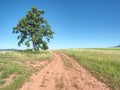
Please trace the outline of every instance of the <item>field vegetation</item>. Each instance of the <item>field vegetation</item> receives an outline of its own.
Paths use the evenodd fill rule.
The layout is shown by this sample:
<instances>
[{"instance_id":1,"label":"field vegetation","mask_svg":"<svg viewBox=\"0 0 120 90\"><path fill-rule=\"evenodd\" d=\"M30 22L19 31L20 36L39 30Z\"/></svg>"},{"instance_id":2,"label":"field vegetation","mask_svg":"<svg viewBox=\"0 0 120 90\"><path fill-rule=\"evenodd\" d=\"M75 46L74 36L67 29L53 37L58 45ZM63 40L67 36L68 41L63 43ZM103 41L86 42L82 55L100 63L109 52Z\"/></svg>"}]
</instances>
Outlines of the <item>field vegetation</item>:
<instances>
[{"instance_id":1,"label":"field vegetation","mask_svg":"<svg viewBox=\"0 0 120 90\"><path fill-rule=\"evenodd\" d=\"M90 70L91 73L101 81L106 83L112 90L120 90L120 48L98 48L96 49L69 49L63 50L65 53L71 56L76 59L79 63L89 70Z\"/></svg>"},{"instance_id":2,"label":"field vegetation","mask_svg":"<svg viewBox=\"0 0 120 90\"><path fill-rule=\"evenodd\" d=\"M21 86L30 76L33 71L33 67L30 67L26 65L26 61L33 62L31 61L36 61L51 60L52 58L52 52L48 51L40 51L39 53L39 51L32 53L34 52L28 51L1 51L0 54L0 90L15 90Z\"/></svg>"}]
</instances>

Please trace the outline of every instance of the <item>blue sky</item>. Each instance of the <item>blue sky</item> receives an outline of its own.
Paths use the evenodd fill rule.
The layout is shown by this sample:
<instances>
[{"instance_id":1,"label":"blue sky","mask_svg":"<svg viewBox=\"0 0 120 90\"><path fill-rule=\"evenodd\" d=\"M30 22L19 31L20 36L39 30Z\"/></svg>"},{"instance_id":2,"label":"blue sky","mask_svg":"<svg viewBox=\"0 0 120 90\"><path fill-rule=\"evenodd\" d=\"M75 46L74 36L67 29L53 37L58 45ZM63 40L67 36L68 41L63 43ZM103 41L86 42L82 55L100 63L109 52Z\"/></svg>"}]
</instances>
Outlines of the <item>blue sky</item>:
<instances>
[{"instance_id":1,"label":"blue sky","mask_svg":"<svg viewBox=\"0 0 120 90\"><path fill-rule=\"evenodd\" d=\"M91 48L96 47L94 48L101 47L108 47L115 46L120 44L120 0L1 0L0 3L0 36L1 40L0 43L0 47L1 49L8 48L12 48L23 49L27 48L25 46L19 47L17 45L18 40L17 39L17 35L13 34L12 33L12 28L17 25L18 21L23 17L25 16L27 11L31 9L32 6L36 6L40 9L46 10L44 15L46 19L50 24L51 25L54 32L55 32L54 37L49 44L50 49L71 48Z\"/></svg>"}]
</instances>

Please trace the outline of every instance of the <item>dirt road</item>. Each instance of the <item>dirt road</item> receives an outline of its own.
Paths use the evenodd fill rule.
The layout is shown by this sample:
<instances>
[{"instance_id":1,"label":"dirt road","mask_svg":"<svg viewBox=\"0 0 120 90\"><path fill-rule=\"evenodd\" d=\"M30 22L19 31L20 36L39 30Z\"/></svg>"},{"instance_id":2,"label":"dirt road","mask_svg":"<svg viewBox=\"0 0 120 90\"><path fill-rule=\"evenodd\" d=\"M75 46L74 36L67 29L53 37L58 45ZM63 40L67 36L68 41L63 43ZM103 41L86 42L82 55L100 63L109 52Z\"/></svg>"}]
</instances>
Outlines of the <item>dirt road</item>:
<instances>
[{"instance_id":1,"label":"dirt road","mask_svg":"<svg viewBox=\"0 0 120 90\"><path fill-rule=\"evenodd\" d=\"M19 90L109 90L109 89L105 84L100 82L94 77L88 72L90 71L88 71L76 62L75 60L60 52L58 53L54 53L54 60L53 60L46 66L36 74L32 75L29 81L24 84L23 85Z\"/></svg>"}]
</instances>

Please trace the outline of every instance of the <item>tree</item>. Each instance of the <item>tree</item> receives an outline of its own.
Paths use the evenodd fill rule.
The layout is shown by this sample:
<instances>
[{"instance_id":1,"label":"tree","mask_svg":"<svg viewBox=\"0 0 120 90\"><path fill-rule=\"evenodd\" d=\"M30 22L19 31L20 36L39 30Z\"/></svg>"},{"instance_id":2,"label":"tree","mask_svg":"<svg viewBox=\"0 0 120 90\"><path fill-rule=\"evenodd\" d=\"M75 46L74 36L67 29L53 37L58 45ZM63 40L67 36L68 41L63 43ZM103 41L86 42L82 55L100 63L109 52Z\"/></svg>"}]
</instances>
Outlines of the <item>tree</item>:
<instances>
[{"instance_id":1,"label":"tree","mask_svg":"<svg viewBox=\"0 0 120 90\"><path fill-rule=\"evenodd\" d=\"M26 16L19 20L18 24L13 28L13 33L17 33L19 34L17 38L18 40L19 38L18 45L21 46L21 44L25 44L28 47L30 47L30 42L32 42L33 49L34 50L32 51L37 50L41 49L44 50L48 49L48 47L47 43L51 41L49 40L53 38L53 36L54 32L52 31L51 27L47 21L45 20L43 16L44 12L43 10L39 10L35 7L32 7L31 10L29 10L26 15Z\"/></svg>"}]
</instances>

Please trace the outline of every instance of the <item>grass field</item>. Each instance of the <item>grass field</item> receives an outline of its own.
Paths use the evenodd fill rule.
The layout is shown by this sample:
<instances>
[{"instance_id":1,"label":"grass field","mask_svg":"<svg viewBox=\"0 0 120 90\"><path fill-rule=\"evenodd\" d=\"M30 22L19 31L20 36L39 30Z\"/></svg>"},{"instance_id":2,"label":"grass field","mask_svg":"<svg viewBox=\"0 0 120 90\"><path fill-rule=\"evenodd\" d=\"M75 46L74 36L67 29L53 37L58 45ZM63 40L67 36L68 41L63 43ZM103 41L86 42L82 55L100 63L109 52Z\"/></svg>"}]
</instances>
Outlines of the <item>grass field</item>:
<instances>
[{"instance_id":1,"label":"grass field","mask_svg":"<svg viewBox=\"0 0 120 90\"><path fill-rule=\"evenodd\" d=\"M15 89L19 87L28 79L32 72L32 67L28 67L25 62L27 61L42 60L51 60L52 58L52 52L48 51L44 51L38 52L33 53L29 51L1 51L0 54L0 90L17 90Z\"/></svg>"},{"instance_id":2,"label":"grass field","mask_svg":"<svg viewBox=\"0 0 120 90\"><path fill-rule=\"evenodd\" d=\"M97 49L69 49L63 50L65 53L71 56L77 60L78 60L78 62L89 70L90 70L91 73L96 77L103 82L104 82L113 90L120 90L120 48L103 48L99 49L99 48Z\"/></svg>"}]
</instances>

